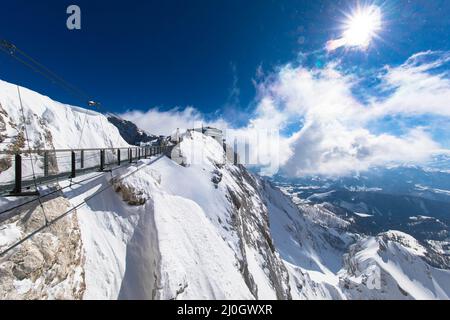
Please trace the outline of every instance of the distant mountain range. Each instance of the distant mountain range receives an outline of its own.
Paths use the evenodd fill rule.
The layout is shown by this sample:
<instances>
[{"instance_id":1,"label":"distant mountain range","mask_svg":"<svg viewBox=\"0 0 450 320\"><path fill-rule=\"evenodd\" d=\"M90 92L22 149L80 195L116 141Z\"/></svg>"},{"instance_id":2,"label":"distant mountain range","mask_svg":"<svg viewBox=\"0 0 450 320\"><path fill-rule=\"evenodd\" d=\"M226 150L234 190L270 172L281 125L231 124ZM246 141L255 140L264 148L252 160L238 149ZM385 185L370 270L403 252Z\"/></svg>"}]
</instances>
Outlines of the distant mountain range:
<instances>
[{"instance_id":1,"label":"distant mountain range","mask_svg":"<svg viewBox=\"0 0 450 320\"><path fill-rule=\"evenodd\" d=\"M366 235L373 235L390 230L398 230L411 235L420 241L424 246L438 248L444 257L442 267L450 267L450 172L445 170L448 157L440 156L438 160L443 169L437 167L399 166L388 168L375 168L367 172L348 177L330 178L316 176L291 179L280 177L276 177L272 180L299 205L311 205L323 208L345 222L346 228L356 233Z\"/></svg>"}]
</instances>

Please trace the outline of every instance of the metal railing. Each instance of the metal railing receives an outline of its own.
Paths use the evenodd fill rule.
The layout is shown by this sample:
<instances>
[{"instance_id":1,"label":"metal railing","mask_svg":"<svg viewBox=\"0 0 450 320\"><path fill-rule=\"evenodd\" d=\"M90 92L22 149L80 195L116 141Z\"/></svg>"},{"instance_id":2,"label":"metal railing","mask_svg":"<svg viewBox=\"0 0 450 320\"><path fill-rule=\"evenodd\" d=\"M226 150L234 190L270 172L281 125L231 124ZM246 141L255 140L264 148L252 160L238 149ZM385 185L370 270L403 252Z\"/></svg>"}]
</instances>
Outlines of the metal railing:
<instances>
[{"instance_id":1,"label":"metal railing","mask_svg":"<svg viewBox=\"0 0 450 320\"><path fill-rule=\"evenodd\" d=\"M146 146L144 147L104 148L41 150L0 151L0 196L31 195L36 194L36 185L41 185L62 179L74 178L78 175L95 171L107 171L114 167L125 165L143 159L158 155L164 154L168 155L173 147L171 146Z\"/></svg>"}]
</instances>

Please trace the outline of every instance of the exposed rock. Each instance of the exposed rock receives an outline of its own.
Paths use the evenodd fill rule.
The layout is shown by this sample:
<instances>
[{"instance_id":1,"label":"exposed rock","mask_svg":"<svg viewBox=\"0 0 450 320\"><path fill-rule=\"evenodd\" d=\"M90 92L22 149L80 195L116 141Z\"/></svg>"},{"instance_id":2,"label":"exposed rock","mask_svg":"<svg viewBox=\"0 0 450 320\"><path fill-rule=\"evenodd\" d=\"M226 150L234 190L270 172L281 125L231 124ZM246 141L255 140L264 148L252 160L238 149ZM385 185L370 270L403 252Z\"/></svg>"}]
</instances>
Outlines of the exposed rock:
<instances>
[{"instance_id":1,"label":"exposed rock","mask_svg":"<svg viewBox=\"0 0 450 320\"><path fill-rule=\"evenodd\" d=\"M0 143L1 143L5 140L6 136L7 135L3 133L6 131L6 123L3 117L3 116L7 117L8 115L6 111L5 111L0 102Z\"/></svg>"},{"instance_id":2,"label":"exposed rock","mask_svg":"<svg viewBox=\"0 0 450 320\"><path fill-rule=\"evenodd\" d=\"M108 121L118 128L121 135L126 142L132 145L138 145L142 142L145 143L153 141L158 139L158 137L154 135L151 135L140 129L132 122L127 120L121 119L117 117L112 115L108 115Z\"/></svg>"},{"instance_id":3,"label":"exposed rock","mask_svg":"<svg viewBox=\"0 0 450 320\"><path fill-rule=\"evenodd\" d=\"M232 173L236 183L240 186L239 190L240 194L228 188L229 197L230 201L233 205L235 211L231 214L234 227L238 233L240 240L240 246L243 256L240 262L240 268L248 287L255 297L258 298L258 290L254 280L249 271L246 259L246 246L250 246L255 250L263 257L268 277L276 293L278 299L291 299L288 271L275 248L270 233L268 213L267 208L262 201L263 197L260 193L263 189L263 185L259 185L258 179L254 177L242 166L235 166L226 168ZM255 199L258 201L251 201Z\"/></svg>"},{"instance_id":4,"label":"exposed rock","mask_svg":"<svg viewBox=\"0 0 450 320\"><path fill-rule=\"evenodd\" d=\"M112 184L113 182L115 192L120 193L122 197L123 201L127 202L129 205L136 206L140 206L145 204L147 200L147 198L144 194L142 190L137 189L131 185L123 181L114 181L113 179ZM160 175L158 181L158 176L156 179L157 182L160 183Z\"/></svg>"},{"instance_id":5,"label":"exposed rock","mask_svg":"<svg viewBox=\"0 0 450 320\"><path fill-rule=\"evenodd\" d=\"M4 257L0 258L0 299L81 299L85 290L83 266L84 262L81 237L77 219L76 212L61 219L22 244ZM5 223L15 224L21 231L21 238L39 228L45 224L45 220L42 208L37 206L8 219ZM45 214L49 222L68 210L70 206L67 200L61 197L57 197L48 201L43 204Z\"/></svg>"},{"instance_id":6,"label":"exposed rock","mask_svg":"<svg viewBox=\"0 0 450 320\"><path fill-rule=\"evenodd\" d=\"M218 188L218 184L222 181L223 174L217 169L215 170L214 170L212 174L213 174L211 180L215 186L217 188Z\"/></svg>"}]
</instances>

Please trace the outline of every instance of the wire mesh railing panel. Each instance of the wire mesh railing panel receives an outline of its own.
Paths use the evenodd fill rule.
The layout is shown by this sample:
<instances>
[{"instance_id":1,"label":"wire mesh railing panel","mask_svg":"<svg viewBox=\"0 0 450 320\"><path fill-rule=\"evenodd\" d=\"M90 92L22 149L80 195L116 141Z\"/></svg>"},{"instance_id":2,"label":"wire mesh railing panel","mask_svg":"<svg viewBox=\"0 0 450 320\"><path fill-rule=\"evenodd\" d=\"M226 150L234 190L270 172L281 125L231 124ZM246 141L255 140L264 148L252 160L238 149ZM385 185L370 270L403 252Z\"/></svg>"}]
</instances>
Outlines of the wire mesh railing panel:
<instances>
[{"instance_id":1,"label":"wire mesh railing panel","mask_svg":"<svg viewBox=\"0 0 450 320\"><path fill-rule=\"evenodd\" d=\"M60 152L58 151L54 153L55 157L54 158L53 166L52 170L53 174L58 174L67 173L71 171L72 163L72 152L68 151L62 151Z\"/></svg>"},{"instance_id":2,"label":"wire mesh railing panel","mask_svg":"<svg viewBox=\"0 0 450 320\"><path fill-rule=\"evenodd\" d=\"M125 161L125 162L129 161L129 153L128 148L123 148L119 149L121 150L121 160Z\"/></svg>"},{"instance_id":3,"label":"wire mesh railing panel","mask_svg":"<svg viewBox=\"0 0 450 320\"><path fill-rule=\"evenodd\" d=\"M78 169L86 169L95 168L100 166L100 150L85 150L79 152L79 165L75 167Z\"/></svg>"},{"instance_id":4,"label":"wire mesh railing panel","mask_svg":"<svg viewBox=\"0 0 450 320\"><path fill-rule=\"evenodd\" d=\"M108 166L113 166L118 164L118 160L117 155L118 153L116 149L111 149L113 150L105 150L105 165Z\"/></svg>"},{"instance_id":5,"label":"wire mesh railing panel","mask_svg":"<svg viewBox=\"0 0 450 320\"><path fill-rule=\"evenodd\" d=\"M14 155L6 154L1 154L0 157L0 185L5 185L9 184L14 181L15 171L14 172L15 164L15 159Z\"/></svg>"}]
</instances>

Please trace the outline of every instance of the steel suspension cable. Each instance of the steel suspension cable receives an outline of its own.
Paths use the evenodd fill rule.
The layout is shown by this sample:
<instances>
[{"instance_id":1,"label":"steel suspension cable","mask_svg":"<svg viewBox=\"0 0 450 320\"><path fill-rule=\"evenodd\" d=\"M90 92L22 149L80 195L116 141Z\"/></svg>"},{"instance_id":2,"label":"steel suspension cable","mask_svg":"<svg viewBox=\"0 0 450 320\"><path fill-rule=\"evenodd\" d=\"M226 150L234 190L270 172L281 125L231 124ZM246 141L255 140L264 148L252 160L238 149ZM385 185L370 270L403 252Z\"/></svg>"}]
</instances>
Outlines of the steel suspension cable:
<instances>
[{"instance_id":1,"label":"steel suspension cable","mask_svg":"<svg viewBox=\"0 0 450 320\"><path fill-rule=\"evenodd\" d=\"M24 111L23 106L22 99L20 91L20 87L17 85L20 107L23 119L23 124L26 137L26 139L29 151L31 167L32 170L33 180L36 192L38 193L38 200L44 216L45 224L49 223L48 222L44 207L40 197L40 192L39 194L38 186L36 180L36 176L34 168L34 164L32 155L32 151L30 143L30 141L28 133L26 120Z\"/></svg>"},{"instance_id":2,"label":"steel suspension cable","mask_svg":"<svg viewBox=\"0 0 450 320\"><path fill-rule=\"evenodd\" d=\"M58 85L65 90L82 102L91 105L91 101L89 95L64 79L35 59L16 46L12 44L5 40L0 40L0 49L15 59L22 64L29 68L33 71L41 75L53 83ZM77 148L79 148L81 142L85 124L87 119L88 110L86 109L84 116L84 118L78 146Z\"/></svg>"}]
</instances>

